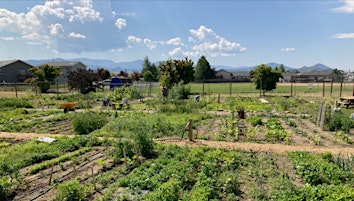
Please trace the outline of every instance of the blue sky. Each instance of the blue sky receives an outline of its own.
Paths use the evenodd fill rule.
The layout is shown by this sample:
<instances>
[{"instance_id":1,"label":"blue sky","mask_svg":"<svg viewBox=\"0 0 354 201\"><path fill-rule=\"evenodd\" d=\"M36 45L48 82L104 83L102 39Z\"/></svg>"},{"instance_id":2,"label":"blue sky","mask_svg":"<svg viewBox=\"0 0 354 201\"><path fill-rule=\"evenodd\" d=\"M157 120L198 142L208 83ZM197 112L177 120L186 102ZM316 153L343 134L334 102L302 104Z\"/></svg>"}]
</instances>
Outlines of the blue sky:
<instances>
[{"instance_id":1,"label":"blue sky","mask_svg":"<svg viewBox=\"0 0 354 201\"><path fill-rule=\"evenodd\" d=\"M68 59L84 57L95 59L108 59L118 62L132 61L148 56L151 61L160 61L170 59L179 59L187 57L196 63L201 56L205 56L211 65L250 66L271 62L282 63L294 68L322 63L333 68L354 71L354 0L308 1L275 0L271 1L265 0L229 0L225 1L207 0L162 1L112 0L56 0L52 1L38 0L0 0L0 60L19 59L25 60L32 59L44 59L61 58Z\"/></svg>"}]
</instances>

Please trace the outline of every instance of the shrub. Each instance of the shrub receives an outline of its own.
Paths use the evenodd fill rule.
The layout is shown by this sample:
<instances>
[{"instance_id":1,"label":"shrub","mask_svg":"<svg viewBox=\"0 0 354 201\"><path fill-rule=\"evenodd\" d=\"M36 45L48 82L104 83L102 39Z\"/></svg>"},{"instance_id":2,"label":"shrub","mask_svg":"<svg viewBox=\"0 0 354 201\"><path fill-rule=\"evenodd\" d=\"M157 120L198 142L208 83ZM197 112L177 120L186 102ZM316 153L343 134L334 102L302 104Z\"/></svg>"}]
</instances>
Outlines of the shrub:
<instances>
[{"instance_id":1,"label":"shrub","mask_svg":"<svg viewBox=\"0 0 354 201\"><path fill-rule=\"evenodd\" d=\"M85 199L85 190L83 186L81 185L79 181L75 179L76 180L68 181L64 182L57 187L58 191L55 200L60 201L80 201Z\"/></svg>"},{"instance_id":2,"label":"shrub","mask_svg":"<svg viewBox=\"0 0 354 201\"><path fill-rule=\"evenodd\" d=\"M156 154L154 148L154 143L151 137L145 132L137 132L133 137L137 151L144 157L149 158L153 158Z\"/></svg>"},{"instance_id":3,"label":"shrub","mask_svg":"<svg viewBox=\"0 0 354 201\"><path fill-rule=\"evenodd\" d=\"M263 125L263 123L261 117L257 116L251 116L245 120L253 126L262 125Z\"/></svg>"},{"instance_id":4,"label":"shrub","mask_svg":"<svg viewBox=\"0 0 354 201\"><path fill-rule=\"evenodd\" d=\"M85 112L81 113L77 113L74 117L72 122L72 126L75 133L80 134L88 134L93 131L101 128L107 123L107 119L99 114L94 112Z\"/></svg>"}]
</instances>

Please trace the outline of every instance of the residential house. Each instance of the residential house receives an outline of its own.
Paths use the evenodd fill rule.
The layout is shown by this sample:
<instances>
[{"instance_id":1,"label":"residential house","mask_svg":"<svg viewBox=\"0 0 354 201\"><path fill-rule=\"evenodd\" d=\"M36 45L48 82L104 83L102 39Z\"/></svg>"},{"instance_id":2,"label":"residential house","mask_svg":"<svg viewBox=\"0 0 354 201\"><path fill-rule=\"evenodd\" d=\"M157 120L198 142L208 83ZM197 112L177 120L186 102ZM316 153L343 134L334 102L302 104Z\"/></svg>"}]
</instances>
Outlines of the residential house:
<instances>
[{"instance_id":1,"label":"residential house","mask_svg":"<svg viewBox=\"0 0 354 201\"><path fill-rule=\"evenodd\" d=\"M4 61L0 61L0 82L4 83L8 83L23 82L28 78L33 77L33 74L29 72L29 69L33 67L33 66L21 60L2 60Z\"/></svg>"},{"instance_id":2,"label":"residential house","mask_svg":"<svg viewBox=\"0 0 354 201\"><path fill-rule=\"evenodd\" d=\"M215 75L216 75L216 80L218 80L218 82L231 82L229 81L236 82L249 82L250 80L250 76L249 72L230 72L223 69L217 71Z\"/></svg>"},{"instance_id":3,"label":"residential house","mask_svg":"<svg viewBox=\"0 0 354 201\"><path fill-rule=\"evenodd\" d=\"M301 83L318 82L324 82L322 81L328 82L333 80L333 82L340 82L341 80L341 75L336 73L332 71L312 71L308 72L303 72L299 73L291 72L287 72L283 74L283 78L282 81L287 82L297 82Z\"/></svg>"},{"instance_id":4,"label":"residential house","mask_svg":"<svg viewBox=\"0 0 354 201\"><path fill-rule=\"evenodd\" d=\"M57 77L55 81L56 81L59 83L65 83L68 81L67 77L67 73L71 71L71 72L75 71L79 69L86 69L86 65L78 61L67 61L63 62L47 62L40 65L44 65L55 66L60 67L60 72L62 72L62 75L58 77Z\"/></svg>"}]
</instances>

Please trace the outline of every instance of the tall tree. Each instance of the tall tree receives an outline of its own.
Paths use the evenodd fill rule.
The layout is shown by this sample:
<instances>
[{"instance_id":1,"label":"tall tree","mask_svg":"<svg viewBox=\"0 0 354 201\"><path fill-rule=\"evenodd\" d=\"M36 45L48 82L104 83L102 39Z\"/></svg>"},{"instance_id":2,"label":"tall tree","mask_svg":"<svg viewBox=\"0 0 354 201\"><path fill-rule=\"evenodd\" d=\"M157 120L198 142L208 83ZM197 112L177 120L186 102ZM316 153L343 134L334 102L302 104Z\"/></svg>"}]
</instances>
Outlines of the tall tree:
<instances>
[{"instance_id":1,"label":"tall tree","mask_svg":"<svg viewBox=\"0 0 354 201\"><path fill-rule=\"evenodd\" d=\"M164 86L170 89L173 86L179 83L186 84L187 84L192 81L194 81L194 72L193 61L186 58L187 59L179 60L170 60L163 62L160 63L159 68L160 73L159 80L162 86Z\"/></svg>"},{"instance_id":2,"label":"tall tree","mask_svg":"<svg viewBox=\"0 0 354 201\"><path fill-rule=\"evenodd\" d=\"M143 67L141 73L143 75L148 71L150 71L151 72L153 76L153 80L151 81L157 81L158 79L158 69L155 64L150 62L148 57L145 57L144 60L142 67Z\"/></svg>"},{"instance_id":3,"label":"tall tree","mask_svg":"<svg viewBox=\"0 0 354 201\"><path fill-rule=\"evenodd\" d=\"M100 81L101 80L109 79L111 77L110 72L106 69L102 68L98 68L97 71Z\"/></svg>"},{"instance_id":4,"label":"tall tree","mask_svg":"<svg viewBox=\"0 0 354 201\"><path fill-rule=\"evenodd\" d=\"M198 61L196 66L195 73L195 80L198 81L202 81L204 79L213 79L215 78L215 74L209 63L205 57L206 56L202 56Z\"/></svg>"},{"instance_id":5,"label":"tall tree","mask_svg":"<svg viewBox=\"0 0 354 201\"><path fill-rule=\"evenodd\" d=\"M266 91L271 91L276 88L276 84L279 80L280 77L282 77L281 72L280 74L279 70L273 70L272 67L261 64L255 69L250 71L250 75L252 79L252 82L254 82L256 86L256 89L260 90L263 92L263 96L264 95Z\"/></svg>"},{"instance_id":6,"label":"tall tree","mask_svg":"<svg viewBox=\"0 0 354 201\"><path fill-rule=\"evenodd\" d=\"M98 72L96 72L90 69L89 70L83 69L79 69L76 71L72 71L68 72L68 85L69 89L76 89L80 91L80 93L85 94L90 93L88 92L94 91L96 90L93 84L93 82L98 80L99 79L99 75Z\"/></svg>"},{"instance_id":7,"label":"tall tree","mask_svg":"<svg viewBox=\"0 0 354 201\"><path fill-rule=\"evenodd\" d=\"M42 93L48 92L49 88L50 88L50 84L54 81L56 77L58 77L63 74L60 71L60 67L54 66L50 66L46 64L38 67L33 67L29 69L29 71L36 75L35 81L37 81L37 83Z\"/></svg>"}]
</instances>

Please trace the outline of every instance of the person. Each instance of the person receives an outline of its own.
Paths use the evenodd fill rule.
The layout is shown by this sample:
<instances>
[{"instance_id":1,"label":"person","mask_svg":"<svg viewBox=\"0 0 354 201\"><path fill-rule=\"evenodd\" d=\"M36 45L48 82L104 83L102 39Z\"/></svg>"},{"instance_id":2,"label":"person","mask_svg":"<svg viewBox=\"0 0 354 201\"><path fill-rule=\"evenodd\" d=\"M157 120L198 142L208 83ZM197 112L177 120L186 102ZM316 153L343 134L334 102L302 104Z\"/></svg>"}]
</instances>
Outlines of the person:
<instances>
[{"instance_id":1,"label":"person","mask_svg":"<svg viewBox=\"0 0 354 201\"><path fill-rule=\"evenodd\" d=\"M162 89L162 94L164 99L167 99L168 95L168 90L166 86L163 86Z\"/></svg>"}]
</instances>

